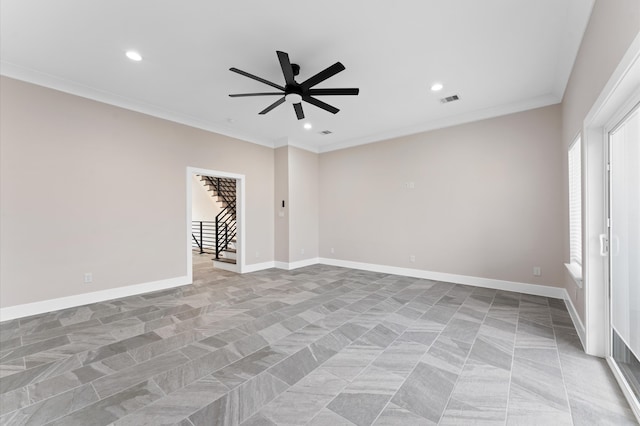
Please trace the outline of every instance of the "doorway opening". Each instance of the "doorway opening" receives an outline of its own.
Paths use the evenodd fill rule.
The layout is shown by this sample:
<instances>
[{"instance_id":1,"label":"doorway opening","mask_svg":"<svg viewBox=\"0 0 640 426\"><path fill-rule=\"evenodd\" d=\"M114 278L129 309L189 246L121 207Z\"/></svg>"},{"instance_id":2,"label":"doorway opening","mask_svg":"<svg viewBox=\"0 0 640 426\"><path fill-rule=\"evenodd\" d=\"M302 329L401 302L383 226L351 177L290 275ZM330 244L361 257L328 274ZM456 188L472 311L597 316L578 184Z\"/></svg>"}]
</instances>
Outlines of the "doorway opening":
<instances>
[{"instance_id":1,"label":"doorway opening","mask_svg":"<svg viewBox=\"0 0 640 426\"><path fill-rule=\"evenodd\" d=\"M194 272L210 273L223 270L237 273L242 272L244 264L244 175L235 174L226 172L188 167L187 172L187 264L188 272L192 281Z\"/></svg>"}]
</instances>

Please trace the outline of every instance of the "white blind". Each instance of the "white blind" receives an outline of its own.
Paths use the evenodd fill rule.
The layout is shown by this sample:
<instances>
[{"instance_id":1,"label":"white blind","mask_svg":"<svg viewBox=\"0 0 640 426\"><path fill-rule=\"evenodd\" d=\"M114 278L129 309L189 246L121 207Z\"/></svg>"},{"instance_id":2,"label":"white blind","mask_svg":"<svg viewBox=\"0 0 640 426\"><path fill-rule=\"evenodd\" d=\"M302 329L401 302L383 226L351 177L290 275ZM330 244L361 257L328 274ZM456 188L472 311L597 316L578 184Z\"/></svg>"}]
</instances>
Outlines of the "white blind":
<instances>
[{"instance_id":1,"label":"white blind","mask_svg":"<svg viewBox=\"0 0 640 426\"><path fill-rule=\"evenodd\" d=\"M579 137L570 147L568 155L569 187L569 217L570 239L570 263L582 264L582 242L581 219L581 141Z\"/></svg>"}]
</instances>

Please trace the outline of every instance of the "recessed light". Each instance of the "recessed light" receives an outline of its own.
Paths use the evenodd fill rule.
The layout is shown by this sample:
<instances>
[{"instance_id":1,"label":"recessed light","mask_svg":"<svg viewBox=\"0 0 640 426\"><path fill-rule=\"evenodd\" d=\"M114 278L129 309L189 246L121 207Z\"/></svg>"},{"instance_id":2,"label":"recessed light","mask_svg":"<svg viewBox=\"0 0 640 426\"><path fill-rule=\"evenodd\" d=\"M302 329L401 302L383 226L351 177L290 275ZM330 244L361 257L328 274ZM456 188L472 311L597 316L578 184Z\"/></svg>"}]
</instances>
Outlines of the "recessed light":
<instances>
[{"instance_id":1,"label":"recessed light","mask_svg":"<svg viewBox=\"0 0 640 426\"><path fill-rule=\"evenodd\" d=\"M437 92L438 91L442 90L444 86L443 85L442 83L434 83L431 87L431 91Z\"/></svg>"},{"instance_id":2,"label":"recessed light","mask_svg":"<svg viewBox=\"0 0 640 426\"><path fill-rule=\"evenodd\" d=\"M303 127L308 130L310 130L312 127L311 123L305 123Z\"/></svg>"},{"instance_id":3,"label":"recessed light","mask_svg":"<svg viewBox=\"0 0 640 426\"><path fill-rule=\"evenodd\" d=\"M132 50L126 52L126 55L130 60L135 61L137 62L142 60L142 56L137 52Z\"/></svg>"}]
</instances>

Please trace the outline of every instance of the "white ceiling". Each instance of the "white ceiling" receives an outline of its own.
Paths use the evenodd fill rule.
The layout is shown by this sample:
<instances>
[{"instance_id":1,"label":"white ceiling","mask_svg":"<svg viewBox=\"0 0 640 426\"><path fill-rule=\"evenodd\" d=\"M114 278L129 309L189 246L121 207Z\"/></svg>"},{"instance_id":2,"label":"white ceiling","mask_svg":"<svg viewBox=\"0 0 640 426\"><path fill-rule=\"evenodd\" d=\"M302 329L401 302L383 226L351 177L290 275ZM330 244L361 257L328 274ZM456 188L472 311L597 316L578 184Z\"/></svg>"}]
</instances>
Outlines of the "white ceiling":
<instances>
[{"instance_id":1,"label":"white ceiling","mask_svg":"<svg viewBox=\"0 0 640 426\"><path fill-rule=\"evenodd\" d=\"M184 0L2 0L0 30L1 74L269 146L278 146L286 143L321 152L560 102L593 5L593 0L337 0L309 1L293 0ZM266 115L257 114L278 97L230 98L229 93L273 91L271 87L228 71L231 66L285 85L275 50L288 52L292 63L301 65L300 82L340 60L347 69L315 87L360 87L360 96L331 96L319 98L342 110L335 115L303 102L306 119L298 122L292 106L284 103ZM144 59L136 64L124 56L128 49L138 50ZM438 99L457 93L462 100L444 105ZM446 88L437 94L429 91L433 82L442 82ZM314 125L310 131L302 128L306 121ZM319 135L322 130L332 130L332 135Z\"/></svg>"}]
</instances>

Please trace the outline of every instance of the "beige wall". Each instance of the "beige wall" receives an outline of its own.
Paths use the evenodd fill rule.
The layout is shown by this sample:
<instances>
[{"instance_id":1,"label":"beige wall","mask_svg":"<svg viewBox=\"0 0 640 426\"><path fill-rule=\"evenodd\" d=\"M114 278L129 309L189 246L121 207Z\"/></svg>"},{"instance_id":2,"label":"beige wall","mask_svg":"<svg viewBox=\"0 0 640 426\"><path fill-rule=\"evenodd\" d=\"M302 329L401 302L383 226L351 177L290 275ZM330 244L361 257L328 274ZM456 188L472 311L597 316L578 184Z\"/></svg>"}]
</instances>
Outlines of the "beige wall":
<instances>
[{"instance_id":1,"label":"beige wall","mask_svg":"<svg viewBox=\"0 0 640 426\"><path fill-rule=\"evenodd\" d=\"M3 77L0 82L1 131L0 135L1 273L0 300L3 307L187 275L186 244L187 166L246 175L246 240L247 264L273 260L274 234L273 202L274 198L273 149L260 146ZM92 272L94 283L83 284L84 272ZM42 214L42 205L47 206L46 214Z\"/></svg>"},{"instance_id":2,"label":"beige wall","mask_svg":"<svg viewBox=\"0 0 640 426\"><path fill-rule=\"evenodd\" d=\"M562 125L563 169L562 183L567 181L567 153L569 145L582 131L583 121L631 43L640 31L640 2L636 0L596 0L589 23L585 32L565 93L562 105L563 127ZM578 288L568 272L563 271L563 282L580 316L584 322L585 295L583 290ZM564 225L563 230L564 242L563 261L568 263L569 257L568 226L568 194L565 184L562 199Z\"/></svg>"},{"instance_id":3,"label":"beige wall","mask_svg":"<svg viewBox=\"0 0 640 426\"><path fill-rule=\"evenodd\" d=\"M192 209L192 221L215 221L215 217L220 211L220 205L215 200L210 190L209 192L202 182L200 177L194 174L191 179Z\"/></svg>"},{"instance_id":4,"label":"beige wall","mask_svg":"<svg viewBox=\"0 0 640 426\"><path fill-rule=\"evenodd\" d=\"M285 146L276 149L274 154L275 162L275 262L291 263L318 257L319 240L318 189L318 155L292 146ZM285 207L281 207L284 199Z\"/></svg>"},{"instance_id":5,"label":"beige wall","mask_svg":"<svg viewBox=\"0 0 640 426\"><path fill-rule=\"evenodd\" d=\"M275 223L275 234L274 243L275 261L280 262L289 262L289 212L290 208L289 199L289 148L286 146L274 150L274 173L275 177L274 182L275 187L274 191ZM281 207L284 200L285 208Z\"/></svg>"},{"instance_id":6,"label":"beige wall","mask_svg":"<svg viewBox=\"0 0 640 426\"><path fill-rule=\"evenodd\" d=\"M552 286L562 286L562 252L563 246L562 197L563 191L560 134L560 107L557 105L506 116L324 154L320 155L320 256L345 260ZM533 277L533 266L542 267L542 277ZM414 183L414 190L404 187L409 181Z\"/></svg>"},{"instance_id":7,"label":"beige wall","mask_svg":"<svg viewBox=\"0 0 640 426\"><path fill-rule=\"evenodd\" d=\"M319 163L318 154L312 153L308 151L293 147L288 147L289 163L289 196L290 204L289 213L290 217L289 248L289 262L318 258L319 248Z\"/></svg>"}]
</instances>

